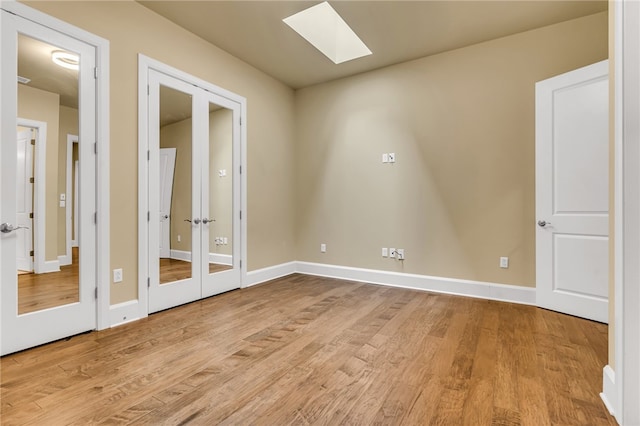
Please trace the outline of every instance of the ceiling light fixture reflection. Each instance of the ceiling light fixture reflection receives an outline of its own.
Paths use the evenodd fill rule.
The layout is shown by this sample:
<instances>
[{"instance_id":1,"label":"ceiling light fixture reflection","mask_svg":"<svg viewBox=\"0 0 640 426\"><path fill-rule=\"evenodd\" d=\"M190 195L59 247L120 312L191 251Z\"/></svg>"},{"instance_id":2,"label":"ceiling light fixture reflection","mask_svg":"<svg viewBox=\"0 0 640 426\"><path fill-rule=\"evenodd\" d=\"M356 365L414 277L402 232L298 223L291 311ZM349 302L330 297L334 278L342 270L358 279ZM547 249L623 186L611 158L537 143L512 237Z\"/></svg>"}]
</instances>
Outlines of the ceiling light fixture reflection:
<instances>
[{"instance_id":1,"label":"ceiling light fixture reflection","mask_svg":"<svg viewBox=\"0 0 640 426\"><path fill-rule=\"evenodd\" d=\"M369 49L328 2L325 1L288 17L282 20L288 25L331 60L337 64L372 54Z\"/></svg>"},{"instance_id":2,"label":"ceiling light fixture reflection","mask_svg":"<svg viewBox=\"0 0 640 426\"><path fill-rule=\"evenodd\" d=\"M63 51L53 51L51 54L52 61L58 65L65 68L75 70L79 70L79 56L75 54Z\"/></svg>"}]
</instances>

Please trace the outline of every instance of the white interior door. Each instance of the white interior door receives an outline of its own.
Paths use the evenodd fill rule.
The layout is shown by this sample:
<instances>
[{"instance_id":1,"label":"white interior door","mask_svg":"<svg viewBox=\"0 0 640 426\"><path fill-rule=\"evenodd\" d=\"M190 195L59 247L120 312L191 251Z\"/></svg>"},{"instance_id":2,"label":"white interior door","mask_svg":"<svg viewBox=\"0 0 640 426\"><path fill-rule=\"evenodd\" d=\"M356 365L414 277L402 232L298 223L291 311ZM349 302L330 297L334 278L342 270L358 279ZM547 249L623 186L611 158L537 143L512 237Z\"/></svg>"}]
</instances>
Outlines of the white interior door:
<instances>
[{"instance_id":1,"label":"white interior door","mask_svg":"<svg viewBox=\"0 0 640 426\"><path fill-rule=\"evenodd\" d=\"M537 304L541 307L606 323L608 319L608 234L609 186L608 163L609 140L608 125L608 62L605 61L536 83L536 294Z\"/></svg>"},{"instance_id":2,"label":"white interior door","mask_svg":"<svg viewBox=\"0 0 640 426\"><path fill-rule=\"evenodd\" d=\"M1 291L1 355L6 354L96 328L96 226L94 220L96 209L96 160L93 147L96 140L96 110L95 49L90 45L51 29L3 10L1 14L2 90L0 169L0 223L4 224L4 232L0 233ZM20 40L54 49L58 49L76 53L79 57L79 67L77 79L80 110L79 135L79 176L80 193L79 220L79 259L76 300L72 302L61 301L53 306L41 307L37 305L24 314L20 307L25 297L18 286L16 253L19 239L13 228L17 222L17 187L16 182L18 170L17 120L18 94L17 84L18 56L20 52ZM48 156L57 155L57 150L50 149L46 151L47 159L58 160ZM34 214L47 213L45 208L36 204ZM45 242L52 246L58 241L47 236ZM58 192L56 187L51 198L58 202ZM57 258L57 252L54 246L51 257ZM43 232L51 231L48 227Z\"/></svg>"},{"instance_id":3,"label":"white interior door","mask_svg":"<svg viewBox=\"0 0 640 426\"><path fill-rule=\"evenodd\" d=\"M16 180L16 223L19 229L15 230L17 241L17 248L16 253L17 267L18 271L33 272L33 260L31 253L33 246L32 232L33 228L32 222L33 206L33 150L31 130L18 131L17 145Z\"/></svg>"},{"instance_id":4,"label":"white interior door","mask_svg":"<svg viewBox=\"0 0 640 426\"><path fill-rule=\"evenodd\" d=\"M237 102L216 94L202 91L202 102L206 103L199 110L206 112L207 137L202 144L202 217L206 219L203 223L202 230L203 275L202 298L239 288L241 280L240 253L240 175L240 123L241 105Z\"/></svg>"},{"instance_id":5,"label":"white interior door","mask_svg":"<svg viewBox=\"0 0 640 426\"><path fill-rule=\"evenodd\" d=\"M241 104L199 87L195 83L152 69L148 69L148 118L149 158L148 162L149 212L161 211L161 215L149 215L148 223L149 271L148 299L149 313L158 311L240 287L241 278L240 191L240 124ZM164 259L158 234L152 231L162 226L165 211L174 220L168 245L170 254ZM165 149L173 150L174 163L172 196L162 189L163 176L168 180L168 174L160 171L168 168L164 153ZM162 208L163 198L169 203Z\"/></svg>"},{"instance_id":6,"label":"white interior door","mask_svg":"<svg viewBox=\"0 0 640 426\"><path fill-rule=\"evenodd\" d=\"M149 312L155 312L199 299L201 295L201 269L199 253L201 233L200 165L197 139L198 117L193 116L196 88L182 81L152 70L149 73L149 115L148 119L149 127L149 212L160 212L162 193L160 185L161 149L174 147L176 157L173 196L164 201L170 201L169 211L177 230L175 241L169 241L170 259L161 259L159 230L161 226L160 215L151 214L149 218L149 250L149 288L148 306ZM167 273L167 268L173 272Z\"/></svg>"},{"instance_id":7,"label":"white interior door","mask_svg":"<svg viewBox=\"0 0 640 426\"><path fill-rule=\"evenodd\" d=\"M159 214L160 228L160 258L170 258L170 241L171 219L171 204L176 155L176 148L160 148L159 160L160 180L160 197L159 204L160 210Z\"/></svg>"}]
</instances>

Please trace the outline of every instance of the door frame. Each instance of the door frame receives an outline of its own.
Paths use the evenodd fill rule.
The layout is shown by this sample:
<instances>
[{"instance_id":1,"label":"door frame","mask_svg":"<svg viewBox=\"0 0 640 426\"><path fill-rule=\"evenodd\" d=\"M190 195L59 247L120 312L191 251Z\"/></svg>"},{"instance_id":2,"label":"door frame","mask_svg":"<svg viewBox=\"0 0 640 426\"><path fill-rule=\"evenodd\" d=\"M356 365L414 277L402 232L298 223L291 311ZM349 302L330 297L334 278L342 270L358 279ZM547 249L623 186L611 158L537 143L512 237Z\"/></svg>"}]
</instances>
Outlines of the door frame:
<instances>
[{"instance_id":1,"label":"door frame","mask_svg":"<svg viewBox=\"0 0 640 426\"><path fill-rule=\"evenodd\" d=\"M138 318L148 317L148 289L150 284L149 271L150 260L149 233L148 219L150 214L148 194L149 182L149 136L148 132L149 116L149 107L147 102L149 82L149 71L153 70L194 85L209 92L231 100L240 104L240 168L242 172L240 176L240 232L241 255L240 264L240 289L246 281L247 242L246 229L246 132L247 103L246 98L144 55L139 53L138 61L138 209Z\"/></svg>"},{"instance_id":2,"label":"door frame","mask_svg":"<svg viewBox=\"0 0 640 426\"><path fill-rule=\"evenodd\" d=\"M67 36L75 38L95 48L96 72L96 135L95 148L97 156L96 167L96 269L97 301L96 300L97 329L104 329L110 327L110 276L109 271L110 265L109 212L110 208L109 189L109 95L110 86L109 41L56 18L17 2L1 2L1 9L61 33ZM4 138L9 138L16 132L15 121L0 120L0 135ZM0 117L6 115L7 104L3 101L0 106ZM8 106L11 111L16 106ZM5 100L6 94L0 94ZM0 149L0 158L2 153Z\"/></svg>"}]
</instances>

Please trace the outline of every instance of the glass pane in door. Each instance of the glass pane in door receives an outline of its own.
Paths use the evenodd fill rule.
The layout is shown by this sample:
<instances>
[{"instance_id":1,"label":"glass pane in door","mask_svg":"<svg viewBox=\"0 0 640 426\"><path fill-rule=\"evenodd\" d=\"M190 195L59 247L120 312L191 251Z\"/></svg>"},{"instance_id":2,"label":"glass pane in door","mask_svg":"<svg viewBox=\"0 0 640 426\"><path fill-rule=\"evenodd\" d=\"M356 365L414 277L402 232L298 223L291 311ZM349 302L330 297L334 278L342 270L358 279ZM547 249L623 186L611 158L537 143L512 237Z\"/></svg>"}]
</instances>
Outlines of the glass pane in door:
<instances>
[{"instance_id":1,"label":"glass pane in door","mask_svg":"<svg viewBox=\"0 0 640 426\"><path fill-rule=\"evenodd\" d=\"M192 227L196 226L192 209L192 96L169 87L160 85L160 162L159 209L160 221L159 238L160 242L159 281L161 285L192 278Z\"/></svg>"},{"instance_id":2,"label":"glass pane in door","mask_svg":"<svg viewBox=\"0 0 640 426\"><path fill-rule=\"evenodd\" d=\"M74 53L25 35L18 34L18 140L17 173L16 177L17 201L17 249L18 315L79 302L79 246L72 244L73 215L72 211L75 200L69 189L73 173L72 155L68 155L68 137L79 133L78 93L79 83L78 67L80 58Z\"/></svg>"},{"instance_id":3,"label":"glass pane in door","mask_svg":"<svg viewBox=\"0 0 640 426\"><path fill-rule=\"evenodd\" d=\"M232 169L233 163L233 111L209 102L209 174L208 178L209 196L209 252L208 256L209 268L209 274L228 270L233 268L233 187L234 186Z\"/></svg>"}]
</instances>

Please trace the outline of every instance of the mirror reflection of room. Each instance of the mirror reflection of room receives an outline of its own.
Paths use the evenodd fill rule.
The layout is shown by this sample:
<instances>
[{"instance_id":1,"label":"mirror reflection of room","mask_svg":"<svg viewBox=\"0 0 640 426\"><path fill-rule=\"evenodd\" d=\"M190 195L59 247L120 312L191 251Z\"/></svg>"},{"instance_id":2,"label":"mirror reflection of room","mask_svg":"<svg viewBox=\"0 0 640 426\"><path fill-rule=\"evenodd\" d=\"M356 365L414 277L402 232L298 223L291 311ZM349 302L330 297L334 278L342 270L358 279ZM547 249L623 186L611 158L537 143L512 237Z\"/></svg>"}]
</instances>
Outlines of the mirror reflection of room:
<instances>
[{"instance_id":1,"label":"mirror reflection of room","mask_svg":"<svg viewBox=\"0 0 640 426\"><path fill-rule=\"evenodd\" d=\"M79 301L79 278L78 231L76 222L78 201L77 190L79 116L78 111L78 56L57 47L24 35L18 35L18 140L18 150L16 183L17 187L17 225L21 228L15 231L17 239L18 313L23 314Z\"/></svg>"},{"instance_id":2,"label":"mirror reflection of room","mask_svg":"<svg viewBox=\"0 0 640 426\"><path fill-rule=\"evenodd\" d=\"M192 277L192 234L194 225L190 220L200 215L191 211L192 201L192 140L192 100L191 96L177 90L160 85L160 157L159 165L160 177L159 211L160 227L160 263L159 280L161 285L170 283ZM208 272L213 273L232 269L232 191L233 185L231 169L232 159L232 112L210 103L209 112L209 165L210 170L208 183L210 199L208 224L195 225L197 230L208 229L209 235ZM202 138L195 138L196 142L207 140Z\"/></svg>"},{"instance_id":3,"label":"mirror reflection of room","mask_svg":"<svg viewBox=\"0 0 640 426\"><path fill-rule=\"evenodd\" d=\"M232 269L233 261L233 207L233 175L232 171L233 157L233 111L210 103L209 109L209 217L215 220L209 224L209 274Z\"/></svg>"}]
</instances>

